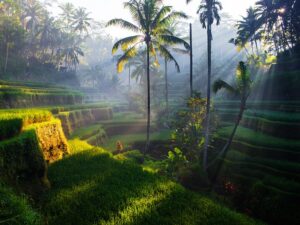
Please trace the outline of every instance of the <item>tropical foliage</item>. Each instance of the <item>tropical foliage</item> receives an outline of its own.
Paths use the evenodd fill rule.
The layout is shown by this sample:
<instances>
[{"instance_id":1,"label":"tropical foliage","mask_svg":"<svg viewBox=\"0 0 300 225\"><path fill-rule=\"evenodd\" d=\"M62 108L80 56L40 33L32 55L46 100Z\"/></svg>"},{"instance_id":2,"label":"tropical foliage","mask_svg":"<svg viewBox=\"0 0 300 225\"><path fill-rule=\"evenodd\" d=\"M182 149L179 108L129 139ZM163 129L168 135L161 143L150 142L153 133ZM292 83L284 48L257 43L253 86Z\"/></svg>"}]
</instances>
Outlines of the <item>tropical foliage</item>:
<instances>
[{"instance_id":1,"label":"tropical foliage","mask_svg":"<svg viewBox=\"0 0 300 225\"><path fill-rule=\"evenodd\" d=\"M117 69L120 73L123 70L124 66L129 60L137 55L139 47L146 46L146 52L147 68L146 72L147 76L147 141L145 149L147 153L149 146L150 122L150 77L150 58L151 56L155 58L155 64L158 65L157 52L159 52L166 60L174 62L178 72L180 69L179 64L168 49L168 45L182 45L186 48L189 48L189 44L182 39L177 37L168 29L168 25L176 19L181 18L188 18L184 13L173 11L171 6L167 6L161 5L161 1L155 0L132 0L123 4L129 10L134 20L137 24L132 23L122 19L113 19L107 23L108 26L117 25L134 32L138 34L119 40L115 44L112 50L114 54L120 47L124 53L118 60L117 65Z\"/></svg>"},{"instance_id":2,"label":"tropical foliage","mask_svg":"<svg viewBox=\"0 0 300 225\"><path fill-rule=\"evenodd\" d=\"M238 30L236 38L230 41L240 48L244 48L249 53L247 49L248 43L250 43L252 48L251 54L259 54L263 52L258 49L263 47L262 50L277 54L280 52L288 50L291 51L293 47L299 44L299 28L300 22L299 18L300 16L299 11L300 5L298 1L294 0L260 0L256 2L254 9L253 6L247 10L247 15L240 20L237 25ZM253 49L254 43L256 47L256 53Z\"/></svg>"},{"instance_id":3,"label":"tropical foliage","mask_svg":"<svg viewBox=\"0 0 300 225\"><path fill-rule=\"evenodd\" d=\"M208 147L209 143L210 127L210 118L211 96L211 88L212 60L211 61L212 42L213 38L212 33L212 26L216 21L216 25L220 25L221 18L219 12L223 8L221 2L217 0L202 0L197 11L199 15L200 22L203 28L207 30L207 51L208 67L207 92L207 97L206 116L206 120L205 143L205 148L203 154L203 168L205 171L207 167ZM191 2L191 0L186 0L187 3Z\"/></svg>"},{"instance_id":4,"label":"tropical foliage","mask_svg":"<svg viewBox=\"0 0 300 225\"><path fill-rule=\"evenodd\" d=\"M94 22L89 16L89 13L83 8L76 9L73 5L69 3L60 5L61 12L58 17L53 17L47 9L47 4L36 0L13 1L7 0L2 0L0 3L0 38L1 42L0 47L0 74L14 73L22 71L28 72L38 65L42 67L52 68L57 70L68 71L75 71L79 61L79 57L84 55L82 48L82 43L88 33L90 28Z\"/></svg>"}]
</instances>

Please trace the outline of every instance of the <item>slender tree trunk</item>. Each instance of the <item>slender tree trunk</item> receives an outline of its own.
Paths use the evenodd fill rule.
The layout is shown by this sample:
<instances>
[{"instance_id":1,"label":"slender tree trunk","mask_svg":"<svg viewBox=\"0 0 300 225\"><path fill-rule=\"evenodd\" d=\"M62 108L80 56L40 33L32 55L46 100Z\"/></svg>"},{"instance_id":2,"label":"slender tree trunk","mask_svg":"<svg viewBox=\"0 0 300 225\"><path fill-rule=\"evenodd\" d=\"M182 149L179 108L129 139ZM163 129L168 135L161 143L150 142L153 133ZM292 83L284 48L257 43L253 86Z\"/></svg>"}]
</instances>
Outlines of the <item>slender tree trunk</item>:
<instances>
[{"instance_id":1,"label":"slender tree trunk","mask_svg":"<svg viewBox=\"0 0 300 225\"><path fill-rule=\"evenodd\" d=\"M7 43L6 46L6 55L5 59L4 72L5 74L7 71L8 60L9 54L9 43Z\"/></svg>"},{"instance_id":2,"label":"slender tree trunk","mask_svg":"<svg viewBox=\"0 0 300 225\"><path fill-rule=\"evenodd\" d=\"M235 123L234 129L233 130L227 141L227 142L219 154L221 158L220 162L217 166L215 173L212 179L212 184L215 184L215 182L222 168L223 164L223 162L226 156L231 145L236 132L241 120L242 120L243 114L246 106L246 102L247 98L245 97L243 97L241 101L241 103L239 113Z\"/></svg>"},{"instance_id":3,"label":"slender tree trunk","mask_svg":"<svg viewBox=\"0 0 300 225\"><path fill-rule=\"evenodd\" d=\"M192 25L190 22L190 96L193 97L193 43L192 36L193 38L192 33Z\"/></svg>"},{"instance_id":4,"label":"slender tree trunk","mask_svg":"<svg viewBox=\"0 0 300 225\"><path fill-rule=\"evenodd\" d=\"M212 40L211 25L212 24L208 23L207 28L207 40L208 60L208 77L207 86L207 96L206 115L206 124L205 139L203 157L203 168L205 172L207 168L208 148L209 142L210 122L210 110L211 90L211 48Z\"/></svg>"},{"instance_id":5,"label":"slender tree trunk","mask_svg":"<svg viewBox=\"0 0 300 225\"><path fill-rule=\"evenodd\" d=\"M257 55L259 55L258 44L256 38L254 41L255 43Z\"/></svg>"},{"instance_id":6,"label":"slender tree trunk","mask_svg":"<svg viewBox=\"0 0 300 225\"><path fill-rule=\"evenodd\" d=\"M151 108L151 104L150 99L151 101L150 94L150 48L149 44L150 45L149 41L147 41L147 75L147 135L146 144L145 148L144 155L149 151L150 139L150 118Z\"/></svg>"},{"instance_id":7,"label":"slender tree trunk","mask_svg":"<svg viewBox=\"0 0 300 225\"><path fill-rule=\"evenodd\" d=\"M168 63L166 57L165 59L165 94L166 108L167 118L169 114L169 106L168 91Z\"/></svg>"},{"instance_id":8,"label":"slender tree trunk","mask_svg":"<svg viewBox=\"0 0 300 225\"><path fill-rule=\"evenodd\" d=\"M131 89L131 68L129 64L129 92Z\"/></svg>"}]
</instances>

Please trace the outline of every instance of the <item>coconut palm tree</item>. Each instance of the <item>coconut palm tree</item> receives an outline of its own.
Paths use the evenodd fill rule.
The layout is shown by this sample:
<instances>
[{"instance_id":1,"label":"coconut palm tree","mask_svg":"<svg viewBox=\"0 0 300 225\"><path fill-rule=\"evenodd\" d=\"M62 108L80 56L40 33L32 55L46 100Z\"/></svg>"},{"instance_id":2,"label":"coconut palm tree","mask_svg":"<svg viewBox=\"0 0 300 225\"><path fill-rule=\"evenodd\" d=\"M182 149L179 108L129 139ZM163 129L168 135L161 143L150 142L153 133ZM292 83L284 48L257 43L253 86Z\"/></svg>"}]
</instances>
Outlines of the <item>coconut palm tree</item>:
<instances>
[{"instance_id":1,"label":"coconut palm tree","mask_svg":"<svg viewBox=\"0 0 300 225\"><path fill-rule=\"evenodd\" d=\"M38 24L40 23L45 12L42 6L38 1L34 0L28 0L23 2L22 12L21 19L22 20L26 30L30 30L32 37L35 35Z\"/></svg>"},{"instance_id":2,"label":"coconut palm tree","mask_svg":"<svg viewBox=\"0 0 300 225\"><path fill-rule=\"evenodd\" d=\"M65 4L61 4L59 7L61 10L60 16L64 24L66 30L70 32L71 30L72 25L73 21L73 17L75 10L75 8L73 4L71 3L63 3Z\"/></svg>"},{"instance_id":3,"label":"coconut palm tree","mask_svg":"<svg viewBox=\"0 0 300 225\"><path fill-rule=\"evenodd\" d=\"M246 39L247 41L251 43L252 50L252 54L254 54L253 48L254 44L255 44L257 55L259 52L258 47L258 43L257 43L261 38L261 33L263 32L259 31L259 30L261 26L261 22L258 17L258 10L253 8L254 7L250 7L247 11L247 15L246 17L242 17L242 20L238 21L237 26L238 30L237 33L240 40L242 39Z\"/></svg>"},{"instance_id":4,"label":"coconut palm tree","mask_svg":"<svg viewBox=\"0 0 300 225\"><path fill-rule=\"evenodd\" d=\"M84 31L87 35L88 34L88 30L91 26L91 22L92 20L89 16L90 13L87 12L85 8L79 7L81 8L76 9L74 13L72 18L73 20L72 25L75 31L79 31L80 35L84 34L83 33Z\"/></svg>"},{"instance_id":5,"label":"coconut palm tree","mask_svg":"<svg viewBox=\"0 0 300 225\"><path fill-rule=\"evenodd\" d=\"M208 70L207 91L207 95L206 118L206 122L205 141L203 155L203 169L206 170L207 164L207 155L209 142L210 112L211 80L211 49L213 37L212 34L212 26L216 20L216 25L219 25L220 23L221 18L218 11L222 10L222 5L220 1L216 0L201 0L201 2L197 12L199 15L201 24L204 29L207 29L207 39L208 61ZM187 4L193 0L186 0Z\"/></svg>"},{"instance_id":6,"label":"coconut palm tree","mask_svg":"<svg viewBox=\"0 0 300 225\"><path fill-rule=\"evenodd\" d=\"M252 81L251 82L250 74L244 62L240 62L237 68L236 76L235 79L236 83L233 85L231 85L224 81L220 79L214 82L213 86L213 90L216 94L219 90L223 89L237 96L239 96L240 100L240 107L239 111L233 130L226 143L222 150L219 153L215 160L210 163L210 165L212 165L220 158L222 159L221 163L218 166L216 170L216 176L217 176L221 168L224 157L225 158L228 151L230 147L236 132L241 120L242 120L243 114L246 108L246 103L248 98L250 94Z\"/></svg>"},{"instance_id":7,"label":"coconut palm tree","mask_svg":"<svg viewBox=\"0 0 300 225\"><path fill-rule=\"evenodd\" d=\"M70 69L68 70L74 70L76 73L77 67L77 66L79 63L79 56L84 56L84 53L80 47L76 45L73 45L65 48L63 48L58 50L58 53L61 59L63 59L65 66Z\"/></svg>"},{"instance_id":8,"label":"coconut palm tree","mask_svg":"<svg viewBox=\"0 0 300 225\"><path fill-rule=\"evenodd\" d=\"M150 109L151 111L150 102L150 57L152 56L156 59L157 55L157 51L167 59L174 62L178 71L180 69L178 64L174 57L167 48L167 44L178 44L183 45L188 49L188 43L172 34L167 28L171 21L178 18L187 18L187 16L183 13L172 11L172 6L163 6L159 0L131 0L128 2L124 3L124 7L129 10L136 24L130 22L122 19L114 19L108 22L106 26L119 25L124 28L137 33L136 35L124 38L116 42L113 48L113 54L121 47L124 53L118 60L117 65L118 72L121 72L129 59L135 57L137 54L140 46L146 46L146 50L147 68L146 72L147 76L147 139L144 153L145 155L149 148L150 122Z\"/></svg>"}]
</instances>

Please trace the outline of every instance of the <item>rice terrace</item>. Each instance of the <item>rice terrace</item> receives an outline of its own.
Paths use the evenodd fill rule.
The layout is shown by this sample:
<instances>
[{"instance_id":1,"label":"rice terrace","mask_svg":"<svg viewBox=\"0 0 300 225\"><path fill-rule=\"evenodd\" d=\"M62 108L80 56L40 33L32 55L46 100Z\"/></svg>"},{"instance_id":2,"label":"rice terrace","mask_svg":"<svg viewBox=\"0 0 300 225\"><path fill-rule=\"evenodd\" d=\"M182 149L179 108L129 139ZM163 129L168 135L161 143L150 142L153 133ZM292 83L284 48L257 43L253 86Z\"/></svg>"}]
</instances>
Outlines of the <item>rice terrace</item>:
<instances>
[{"instance_id":1,"label":"rice terrace","mask_svg":"<svg viewBox=\"0 0 300 225\"><path fill-rule=\"evenodd\" d=\"M300 0L114 0L106 1L88 0L0 0L0 225L246 225L300 225Z\"/></svg>"}]
</instances>

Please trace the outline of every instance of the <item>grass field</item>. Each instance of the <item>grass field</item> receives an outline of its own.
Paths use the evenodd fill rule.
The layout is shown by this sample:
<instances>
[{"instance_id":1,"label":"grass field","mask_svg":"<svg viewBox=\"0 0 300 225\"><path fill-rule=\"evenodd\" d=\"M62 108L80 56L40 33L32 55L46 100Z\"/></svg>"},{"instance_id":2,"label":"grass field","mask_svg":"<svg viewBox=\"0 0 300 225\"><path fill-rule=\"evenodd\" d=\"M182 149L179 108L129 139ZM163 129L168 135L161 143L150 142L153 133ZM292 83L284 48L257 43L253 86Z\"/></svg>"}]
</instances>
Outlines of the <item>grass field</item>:
<instances>
[{"instance_id":1,"label":"grass field","mask_svg":"<svg viewBox=\"0 0 300 225\"><path fill-rule=\"evenodd\" d=\"M150 224L156 225L160 224L167 225L181 224L191 225L195 224L226 225L238 224L248 225L260 224L260 223L232 211L208 198L188 191L179 185L157 174L144 171L141 167L131 161L115 159L108 153L101 149L91 149L87 146L89 150L77 149L73 155L53 164L49 168L49 178L52 183L52 189L43 197L43 203L42 212L48 225L73 224L89 225L94 224L104 225L109 224L145 225ZM87 147L77 140L75 146ZM74 145L70 142L70 146Z\"/></svg>"},{"instance_id":2,"label":"grass field","mask_svg":"<svg viewBox=\"0 0 300 225\"><path fill-rule=\"evenodd\" d=\"M300 148L300 140L291 140L283 139L264 134L265 133L255 132L254 130L242 127L239 127L234 138L236 140L242 141L251 144L259 146L263 146L271 148L294 151L298 152ZM229 136L233 129L233 126L228 126L218 130L217 134L221 137L229 137Z\"/></svg>"},{"instance_id":3,"label":"grass field","mask_svg":"<svg viewBox=\"0 0 300 225\"><path fill-rule=\"evenodd\" d=\"M134 144L136 142L145 142L146 140L146 133L141 133L139 134L130 134L118 135L109 137L109 139L107 143L103 146L104 148L110 151L115 151L116 149L116 143L119 141L123 144L124 148L129 149L131 148L132 144ZM162 131L150 133L150 141L167 141L171 139L171 131L169 130L164 130Z\"/></svg>"}]
</instances>

